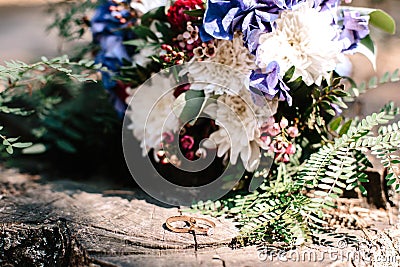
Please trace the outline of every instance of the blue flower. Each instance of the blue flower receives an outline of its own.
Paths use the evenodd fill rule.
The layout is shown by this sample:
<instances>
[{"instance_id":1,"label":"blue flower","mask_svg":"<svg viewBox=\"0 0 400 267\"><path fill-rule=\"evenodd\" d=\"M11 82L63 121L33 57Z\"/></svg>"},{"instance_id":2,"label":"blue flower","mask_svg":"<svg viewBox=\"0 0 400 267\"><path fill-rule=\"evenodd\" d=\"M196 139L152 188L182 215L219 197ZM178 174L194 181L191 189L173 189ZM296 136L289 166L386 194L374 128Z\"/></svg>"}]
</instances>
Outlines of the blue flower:
<instances>
[{"instance_id":1,"label":"blue flower","mask_svg":"<svg viewBox=\"0 0 400 267\"><path fill-rule=\"evenodd\" d=\"M276 97L281 101L286 100L291 107L292 103L292 98L288 92L290 91L289 87L285 84L279 74L280 70L279 64L275 61L272 61L265 70L266 71L258 70L253 71L250 77L250 89L253 95L253 98L258 105L263 102L258 101L259 96L263 95L266 99L271 100Z\"/></svg>"},{"instance_id":2,"label":"blue flower","mask_svg":"<svg viewBox=\"0 0 400 267\"><path fill-rule=\"evenodd\" d=\"M369 29L368 25L369 21L369 16L363 16L357 11L343 10L343 26L342 31L339 38L343 45L343 51L347 51L352 50L356 48L361 39L365 38L369 33Z\"/></svg>"},{"instance_id":3,"label":"blue flower","mask_svg":"<svg viewBox=\"0 0 400 267\"><path fill-rule=\"evenodd\" d=\"M129 23L133 23L135 19L131 18L131 14L129 10L125 9L115 9L119 6L116 2L127 4L131 1L122 0L118 1L108 1L98 7L94 16L91 22L91 27L94 42L100 44L101 50L100 54L104 54L104 56L99 55L97 59L104 60L99 62L115 71L113 59L117 59L122 66L124 60L130 60L130 59L134 52L132 47L128 48L122 44L124 41L134 39L135 37L133 31L129 30L128 27Z\"/></svg>"},{"instance_id":4,"label":"blue flower","mask_svg":"<svg viewBox=\"0 0 400 267\"><path fill-rule=\"evenodd\" d=\"M132 57L135 52L134 47L123 45L124 41L131 40L136 38L133 31L128 28L137 20L132 15L129 7L130 1L126 0L110 0L104 2L97 8L91 22L91 28L93 36L93 42L99 44L100 49L95 58L96 63L100 63L108 69L108 71L103 71L102 74L103 85L109 92L115 108L121 116L123 113L126 107L124 100L118 92L120 89L114 77L119 71L125 62L130 62Z\"/></svg>"},{"instance_id":5,"label":"blue flower","mask_svg":"<svg viewBox=\"0 0 400 267\"><path fill-rule=\"evenodd\" d=\"M208 41L213 38L231 40L235 31L243 31L245 43L251 52L255 51L258 45L258 37L261 32L270 32L272 29L271 23L279 17L280 11L290 9L299 3L306 1L307 0L249 0L245 1L241 0L208 0L208 3L203 22L204 31L201 31L201 37L203 41Z\"/></svg>"}]
</instances>

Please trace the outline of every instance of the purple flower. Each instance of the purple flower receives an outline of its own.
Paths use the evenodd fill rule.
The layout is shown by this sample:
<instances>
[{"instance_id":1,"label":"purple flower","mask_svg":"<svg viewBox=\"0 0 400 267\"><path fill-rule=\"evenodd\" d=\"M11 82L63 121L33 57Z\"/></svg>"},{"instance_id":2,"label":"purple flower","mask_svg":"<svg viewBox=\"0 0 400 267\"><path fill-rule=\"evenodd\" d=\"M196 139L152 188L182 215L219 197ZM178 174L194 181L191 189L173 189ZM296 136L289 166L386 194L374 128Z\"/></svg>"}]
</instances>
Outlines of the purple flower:
<instances>
[{"instance_id":1,"label":"purple flower","mask_svg":"<svg viewBox=\"0 0 400 267\"><path fill-rule=\"evenodd\" d=\"M245 1L241 0L208 0L208 3L203 22L203 30L200 32L202 41L207 41L213 38L231 40L235 31L243 31L245 43L251 52L255 51L258 44L258 37L261 32L270 32L272 29L271 23L279 17L280 11L290 9L297 4L306 0L249 0Z\"/></svg>"},{"instance_id":2,"label":"purple flower","mask_svg":"<svg viewBox=\"0 0 400 267\"><path fill-rule=\"evenodd\" d=\"M341 0L314 0L314 8L315 8L321 12L325 12L329 13L332 17L332 24L337 24L338 22L337 11L338 7L340 4Z\"/></svg>"},{"instance_id":3,"label":"purple flower","mask_svg":"<svg viewBox=\"0 0 400 267\"><path fill-rule=\"evenodd\" d=\"M331 106L334 110L336 114L336 116L337 116L341 115L343 111L337 104L332 103L330 104Z\"/></svg>"},{"instance_id":4,"label":"purple flower","mask_svg":"<svg viewBox=\"0 0 400 267\"><path fill-rule=\"evenodd\" d=\"M356 48L361 39L365 38L369 33L369 29L368 25L369 21L369 16L363 16L357 11L343 10L343 26L342 31L339 38L343 45L343 51L348 51Z\"/></svg>"},{"instance_id":5,"label":"purple flower","mask_svg":"<svg viewBox=\"0 0 400 267\"><path fill-rule=\"evenodd\" d=\"M286 100L291 107L292 103L292 98L288 92L290 89L283 81L279 74L280 70L279 64L275 61L271 61L265 70L266 71L258 70L253 71L250 77L250 89L252 93L256 104L260 105L262 101L258 101L261 95L270 100L277 96L279 100L283 101Z\"/></svg>"},{"instance_id":6,"label":"purple flower","mask_svg":"<svg viewBox=\"0 0 400 267\"><path fill-rule=\"evenodd\" d=\"M337 12L337 8L339 5L341 1L339 0L314 0L314 6L315 8L319 7L321 12L330 10L332 13L336 13Z\"/></svg>"}]
</instances>

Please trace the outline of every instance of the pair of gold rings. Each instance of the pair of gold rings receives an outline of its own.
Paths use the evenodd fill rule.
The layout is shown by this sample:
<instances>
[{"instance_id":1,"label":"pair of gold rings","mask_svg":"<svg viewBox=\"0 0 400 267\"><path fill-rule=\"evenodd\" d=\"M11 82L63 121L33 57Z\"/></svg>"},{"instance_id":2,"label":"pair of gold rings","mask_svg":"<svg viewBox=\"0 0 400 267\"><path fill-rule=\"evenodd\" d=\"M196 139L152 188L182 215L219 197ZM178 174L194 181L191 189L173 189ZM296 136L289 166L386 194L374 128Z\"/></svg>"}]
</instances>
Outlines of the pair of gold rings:
<instances>
[{"instance_id":1,"label":"pair of gold rings","mask_svg":"<svg viewBox=\"0 0 400 267\"><path fill-rule=\"evenodd\" d=\"M210 220L203 218L192 217L183 215L179 216L174 216L167 219L165 224L168 229L174 232L179 233L186 233L193 232L197 234L200 234L211 235L214 233L215 223ZM174 226L173 224L178 222L182 222L186 224L182 227Z\"/></svg>"}]
</instances>

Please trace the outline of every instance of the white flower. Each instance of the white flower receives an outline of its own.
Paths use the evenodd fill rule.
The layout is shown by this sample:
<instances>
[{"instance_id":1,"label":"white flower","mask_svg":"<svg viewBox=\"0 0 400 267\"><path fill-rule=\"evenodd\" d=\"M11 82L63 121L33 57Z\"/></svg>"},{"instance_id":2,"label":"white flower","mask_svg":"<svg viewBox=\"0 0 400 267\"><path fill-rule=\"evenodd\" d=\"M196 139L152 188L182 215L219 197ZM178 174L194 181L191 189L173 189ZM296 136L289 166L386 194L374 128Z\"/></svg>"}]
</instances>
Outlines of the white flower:
<instances>
[{"instance_id":1,"label":"white flower","mask_svg":"<svg viewBox=\"0 0 400 267\"><path fill-rule=\"evenodd\" d=\"M145 67L150 63L152 62L152 59L150 58L153 54L154 56L156 52L154 48L155 47L148 46L150 47L145 47L139 50L141 51L133 56L133 60L134 64L141 65L139 66Z\"/></svg>"},{"instance_id":2,"label":"white flower","mask_svg":"<svg viewBox=\"0 0 400 267\"><path fill-rule=\"evenodd\" d=\"M143 156L145 156L151 148L157 149L161 148L162 135L166 132L174 133L179 130L179 120L173 113L173 104L175 100L171 86L170 79L160 75L152 76L151 83L147 82L138 88L133 90L132 89L132 94L127 100L129 107L127 113L132 122L129 128L133 131L133 135L141 142L141 146L143 150Z\"/></svg>"},{"instance_id":3,"label":"white flower","mask_svg":"<svg viewBox=\"0 0 400 267\"><path fill-rule=\"evenodd\" d=\"M236 33L232 41L224 40L215 40L215 55L206 59L200 63L196 61L200 58L195 57L189 64L188 69L189 76L192 84L191 87L192 90L204 90L206 96L209 96L213 94L220 95L224 93L232 94L237 93L244 87L242 86L248 87L248 78L252 70L256 68L254 61L254 57L243 44L242 34ZM215 64L208 64L210 63L217 63Z\"/></svg>"},{"instance_id":4,"label":"white flower","mask_svg":"<svg viewBox=\"0 0 400 267\"><path fill-rule=\"evenodd\" d=\"M261 156L260 147L264 149L268 149L268 144L261 139L260 127L265 121L276 113L278 101L269 101L267 105L261 107L254 104L251 98L251 94L248 90L244 89L239 92L239 95L232 95L224 94L219 97L216 104L205 111L211 111L210 117L215 118L216 124L220 126L219 130L211 134L208 140L203 143L206 148L213 148L217 147L217 157L227 156L229 151L230 162L236 165L239 155L247 171L254 171L259 165Z\"/></svg>"},{"instance_id":5,"label":"white flower","mask_svg":"<svg viewBox=\"0 0 400 267\"><path fill-rule=\"evenodd\" d=\"M131 3L131 7L136 10L140 11L143 14L147 13L149 11L158 7L165 6L166 6L167 2L167 0L133 0Z\"/></svg>"},{"instance_id":6,"label":"white flower","mask_svg":"<svg viewBox=\"0 0 400 267\"><path fill-rule=\"evenodd\" d=\"M323 77L328 78L330 71L334 70L341 54L341 48L337 39L337 31L335 27L331 25L332 22L331 17L319 12L315 9L310 7L308 3L298 5L297 9L283 11L280 18L276 20L276 27L272 32L261 34L259 41L260 44L257 50L257 63L259 67L264 68L272 61L277 61L280 66L282 76L290 67L295 66L296 69L293 78L295 79L301 76L304 82L308 85L315 84L320 85Z\"/></svg>"}]
</instances>

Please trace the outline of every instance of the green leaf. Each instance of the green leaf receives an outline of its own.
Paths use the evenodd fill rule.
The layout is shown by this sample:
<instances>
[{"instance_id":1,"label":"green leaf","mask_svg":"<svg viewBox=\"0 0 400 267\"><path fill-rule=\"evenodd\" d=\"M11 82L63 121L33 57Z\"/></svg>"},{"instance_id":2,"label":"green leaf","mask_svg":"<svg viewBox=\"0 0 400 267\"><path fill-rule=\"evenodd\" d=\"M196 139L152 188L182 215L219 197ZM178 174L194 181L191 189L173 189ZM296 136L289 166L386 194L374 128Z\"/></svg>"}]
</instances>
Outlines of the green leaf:
<instances>
[{"instance_id":1,"label":"green leaf","mask_svg":"<svg viewBox=\"0 0 400 267\"><path fill-rule=\"evenodd\" d=\"M286 81L290 81L292 78L295 71L295 66L293 66L288 70L287 70L284 76L283 80Z\"/></svg>"},{"instance_id":2,"label":"green leaf","mask_svg":"<svg viewBox=\"0 0 400 267\"><path fill-rule=\"evenodd\" d=\"M371 35L367 35L367 36L362 39L361 39L360 43L370 50L373 53L375 53L375 45L373 41L370 36Z\"/></svg>"},{"instance_id":3,"label":"green leaf","mask_svg":"<svg viewBox=\"0 0 400 267\"><path fill-rule=\"evenodd\" d=\"M324 110L324 111L333 116L337 115L336 114L334 110L330 104L329 102L324 100L323 102L322 100L320 104L321 106Z\"/></svg>"},{"instance_id":4,"label":"green leaf","mask_svg":"<svg viewBox=\"0 0 400 267\"><path fill-rule=\"evenodd\" d=\"M76 148L70 143L68 141L62 140L57 140L56 143L58 147L65 151L70 153L74 153L76 152Z\"/></svg>"},{"instance_id":5,"label":"green leaf","mask_svg":"<svg viewBox=\"0 0 400 267\"><path fill-rule=\"evenodd\" d=\"M16 141L20 138L18 137L16 138L9 138L7 139L9 143L17 142Z\"/></svg>"},{"instance_id":6,"label":"green leaf","mask_svg":"<svg viewBox=\"0 0 400 267\"><path fill-rule=\"evenodd\" d=\"M6 149L7 153L12 154L13 154L13 147L11 146L7 146Z\"/></svg>"},{"instance_id":7,"label":"green leaf","mask_svg":"<svg viewBox=\"0 0 400 267\"><path fill-rule=\"evenodd\" d=\"M382 10L378 9L376 10L375 10L369 14L370 18L369 23L374 26L386 32L391 34L395 34L396 30L396 25L395 21L389 14Z\"/></svg>"},{"instance_id":8,"label":"green leaf","mask_svg":"<svg viewBox=\"0 0 400 267\"><path fill-rule=\"evenodd\" d=\"M124 45L129 45L138 47L142 47L146 45L146 41L142 39L134 39L136 40L131 40L123 42Z\"/></svg>"},{"instance_id":9,"label":"green leaf","mask_svg":"<svg viewBox=\"0 0 400 267\"><path fill-rule=\"evenodd\" d=\"M197 9L193 10L184 10L183 12L188 15L190 16L197 17L203 17L205 12L205 10L203 9Z\"/></svg>"},{"instance_id":10,"label":"green leaf","mask_svg":"<svg viewBox=\"0 0 400 267\"><path fill-rule=\"evenodd\" d=\"M367 191L363 185L359 185L359 188L362 194L362 195L366 196L367 195Z\"/></svg>"},{"instance_id":11,"label":"green leaf","mask_svg":"<svg viewBox=\"0 0 400 267\"><path fill-rule=\"evenodd\" d=\"M26 148L31 146L33 144L29 142L26 143L14 143L12 146L16 148Z\"/></svg>"},{"instance_id":12,"label":"green leaf","mask_svg":"<svg viewBox=\"0 0 400 267\"><path fill-rule=\"evenodd\" d=\"M387 181L387 185L389 186L395 183L396 182L396 178L393 178Z\"/></svg>"},{"instance_id":13,"label":"green leaf","mask_svg":"<svg viewBox=\"0 0 400 267\"><path fill-rule=\"evenodd\" d=\"M340 125L342 121L342 117L338 117L333 120L331 122L329 126L331 130L336 131Z\"/></svg>"},{"instance_id":14,"label":"green leaf","mask_svg":"<svg viewBox=\"0 0 400 267\"><path fill-rule=\"evenodd\" d=\"M352 120L350 120L346 122L341 128L339 132L340 137L341 136L347 133L352 123Z\"/></svg>"},{"instance_id":15,"label":"green leaf","mask_svg":"<svg viewBox=\"0 0 400 267\"><path fill-rule=\"evenodd\" d=\"M165 11L163 6L153 9L142 15L141 20L141 25L148 27L150 27L151 23L155 20L157 20L161 21L165 20Z\"/></svg>"},{"instance_id":16,"label":"green leaf","mask_svg":"<svg viewBox=\"0 0 400 267\"><path fill-rule=\"evenodd\" d=\"M161 33L163 38L162 38L165 43L167 43L171 42L174 36L173 37L173 32L171 30L166 24L162 23L160 23L156 22L155 24L157 31Z\"/></svg>"},{"instance_id":17,"label":"green leaf","mask_svg":"<svg viewBox=\"0 0 400 267\"><path fill-rule=\"evenodd\" d=\"M175 101L173 107L173 111L179 118L183 123L187 123L197 119L202 110L206 100L204 93L204 91L198 90L188 90L180 95Z\"/></svg>"},{"instance_id":18,"label":"green leaf","mask_svg":"<svg viewBox=\"0 0 400 267\"><path fill-rule=\"evenodd\" d=\"M375 76L371 78L368 83L368 87L371 89L376 88L378 84L378 78Z\"/></svg>"},{"instance_id":19,"label":"green leaf","mask_svg":"<svg viewBox=\"0 0 400 267\"><path fill-rule=\"evenodd\" d=\"M158 38L156 34L153 31L146 27L139 25L134 27L133 30L139 37L146 40L148 38L149 38L153 40L158 42Z\"/></svg>"},{"instance_id":20,"label":"green leaf","mask_svg":"<svg viewBox=\"0 0 400 267\"><path fill-rule=\"evenodd\" d=\"M319 196L324 197L328 195L328 193L323 191L316 191L313 193L317 196Z\"/></svg>"},{"instance_id":21,"label":"green leaf","mask_svg":"<svg viewBox=\"0 0 400 267\"><path fill-rule=\"evenodd\" d=\"M358 49L357 51L361 54L362 54L370 61L372 65L374 70L376 70L376 54L373 52L367 47L361 43L360 44L357 49ZM358 88L361 93L363 91L361 86Z\"/></svg>"},{"instance_id":22,"label":"green leaf","mask_svg":"<svg viewBox=\"0 0 400 267\"><path fill-rule=\"evenodd\" d=\"M45 152L46 150L46 149L45 145L41 144L35 144L31 146L22 150L22 153L25 154L40 154Z\"/></svg>"}]
</instances>

